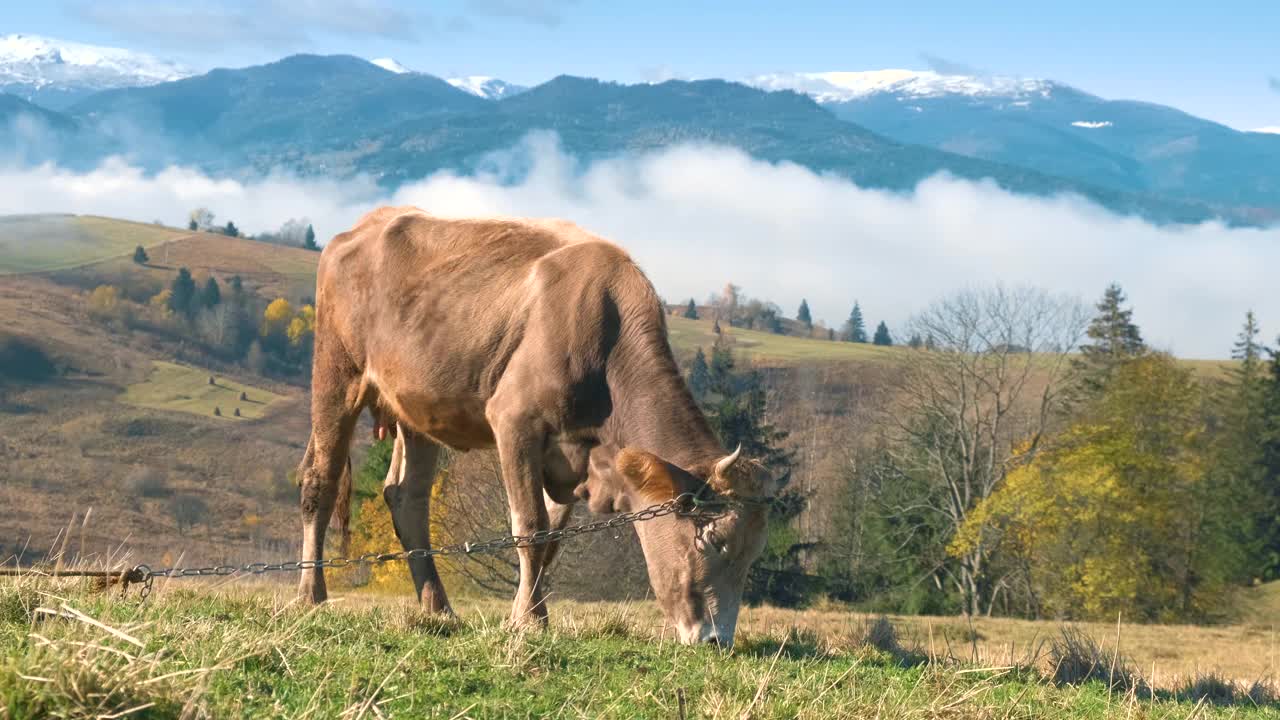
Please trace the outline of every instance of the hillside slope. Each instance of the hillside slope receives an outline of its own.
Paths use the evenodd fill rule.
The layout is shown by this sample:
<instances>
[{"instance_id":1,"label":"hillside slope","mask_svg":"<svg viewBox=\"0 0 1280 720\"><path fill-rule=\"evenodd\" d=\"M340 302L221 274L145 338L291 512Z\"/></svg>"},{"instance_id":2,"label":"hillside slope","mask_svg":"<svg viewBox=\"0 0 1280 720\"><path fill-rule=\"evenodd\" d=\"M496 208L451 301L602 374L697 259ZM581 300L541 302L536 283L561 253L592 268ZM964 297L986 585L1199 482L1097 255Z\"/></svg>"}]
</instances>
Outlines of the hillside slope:
<instances>
[{"instance_id":1,"label":"hillside slope","mask_svg":"<svg viewBox=\"0 0 1280 720\"><path fill-rule=\"evenodd\" d=\"M272 374L269 368L210 352L196 335L178 323L102 321L90 315L87 297L98 284L115 285L141 316L153 296L170 285L180 266L190 268L198 287L211 276L226 288L234 275L259 299L258 312L273 298L283 297L298 306L313 295L317 253L244 239L106 219L69 216L0 217L0 229L27 228L27 234L10 235L0 261L9 274L0 274L0 358L25 357L33 372L21 373L0 361L0 505L24 508L22 513L0 513L0 558L16 555L29 562L52 550L70 522L77 527L73 551L100 556L123 549L152 564L280 561L297 555L297 490L288 478L299 462L309 434L307 382L301 375ZM721 330L740 363L758 369L767 396L770 422L789 433L788 445L796 452L792 484L810 495L810 511L800 523L807 533L824 526L849 467L851 444L883 435L885 414L893 407L895 381L910 350L785 336L725 326ZM638 552L629 534L623 546L603 534L569 547L556 587L579 598L619 599L645 593L644 583L601 583L623 570L643 579ZM682 363L718 340L711 319L693 320L668 316L671 344ZM43 254L14 255L15 237L37 238ZM183 519L181 508L194 497L204 509L194 526ZM468 538L502 534L503 521L468 529ZM478 453L471 467L488 467L486 481L494 481L492 454ZM139 243L152 248L146 265L132 262L132 249ZM357 467L367 448L367 425L354 446ZM20 265L42 271L15 272ZM1205 363L1206 373L1222 365Z\"/></svg>"}]
</instances>

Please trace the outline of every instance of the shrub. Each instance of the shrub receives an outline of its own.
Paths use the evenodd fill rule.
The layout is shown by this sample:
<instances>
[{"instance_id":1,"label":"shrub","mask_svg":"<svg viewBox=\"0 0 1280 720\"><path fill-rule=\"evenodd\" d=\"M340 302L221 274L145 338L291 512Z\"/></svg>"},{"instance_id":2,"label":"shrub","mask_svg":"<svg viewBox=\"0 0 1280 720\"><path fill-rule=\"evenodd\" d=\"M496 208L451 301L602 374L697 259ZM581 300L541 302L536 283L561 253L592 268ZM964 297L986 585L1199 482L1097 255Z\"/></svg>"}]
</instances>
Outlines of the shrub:
<instances>
[{"instance_id":1,"label":"shrub","mask_svg":"<svg viewBox=\"0 0 1280 720\"><path fill-rule=\"evenodd\" d=\"M126 480L127 489L134 497L154 498L165 497L171 494L166 478L156 469L140 467L134 470Z\"/></svg>"},{"instance_id":2,"label":"shrub","mask_svg":"<svg viewBox=\"0 0 1280 720\"><path fill-rule=\"evenodd\" d=\"M0 380L9 379L24 381L41 381L56 375L56 368L48 354L36 343L28 339L14 336L0 337Z\"/></svg>"},{"instance_id":3,"label":"shrub","mask_svg":"<svg viewBox=\"0 0 1280 720\"><path fill-rule=\"evenodd\" d=\"M111 285L98 285L90 294L87 301L87 308L91 317L104 322L121 321L126 320L127 310L119 289Z\"/></svg>"},{"instance_id":4,"label":"shrub","mask_svg":"<svg viewBox=\"0 0 1280 720\"><path fill-rule=\"evenodd\" d=\"M169 502L169 511L175 522L180 535L184 534L187 529L193 528L196 524L207 521L209 509L206 503L199 497L184 494L174 496Z\"/></svg>"},{"instance_id":5,"label":"shrub","mask_svg":"<svg viewBox=\"0 0 1280 720\"><path fill-rule=\"evenodd\" d=\"M149 261L149 257L145 249L141 245L137 245L133 254L133 261L138 264L145 264Z\"/></svg>"}]
</instances>

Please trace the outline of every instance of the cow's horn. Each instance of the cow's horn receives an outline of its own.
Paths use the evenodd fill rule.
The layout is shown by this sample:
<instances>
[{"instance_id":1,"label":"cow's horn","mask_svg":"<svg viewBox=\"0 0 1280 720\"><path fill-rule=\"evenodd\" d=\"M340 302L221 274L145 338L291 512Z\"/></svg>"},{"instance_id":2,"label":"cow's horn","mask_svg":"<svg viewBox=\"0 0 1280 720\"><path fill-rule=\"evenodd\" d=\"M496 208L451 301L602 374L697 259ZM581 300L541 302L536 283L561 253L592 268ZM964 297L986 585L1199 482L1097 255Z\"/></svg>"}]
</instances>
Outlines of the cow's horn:
<instances>
[{"instance_id":1,"label":"cow's horn","mask_svg":"<svg viewBox=\"0 0 1280 720\"><path fill-rule=\"evenodd\" d=\"M741 451L741 444L739 444L733 453L723 458L717 462L714 468L714 475L723 479L728 471L739 458Z\"/></svg>"}]
</instances>

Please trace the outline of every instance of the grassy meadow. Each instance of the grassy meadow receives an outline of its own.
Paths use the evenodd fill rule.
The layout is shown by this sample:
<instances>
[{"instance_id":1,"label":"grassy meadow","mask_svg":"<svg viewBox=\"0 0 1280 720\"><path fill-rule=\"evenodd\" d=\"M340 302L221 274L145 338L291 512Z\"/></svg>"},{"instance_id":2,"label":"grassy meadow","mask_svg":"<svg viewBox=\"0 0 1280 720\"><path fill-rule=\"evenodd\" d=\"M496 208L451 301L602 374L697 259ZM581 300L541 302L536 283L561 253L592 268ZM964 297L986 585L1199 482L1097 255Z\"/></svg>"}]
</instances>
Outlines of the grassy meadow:
<instances>
[{"instance_id":1,"label":"grassy meadow","mask_svg":"<svg viewBox=\"0 0 1280 720\"><path fill-rule=\"evenodd\" d=\"M152 369L145 380L128 386L122 397L122 402L141 407L182 412L213 417L215 408L220 409L222 419L255 419L263 416L272 403L283 398L275 393L211 374L202 369L165 361L155 361ZM214 377L214 384L209 383L209 377ZM234 412L238 409L241 414L237 417ZM241 401L242 392L246 399Z\"/></svg>"},{"instance_id":2,"label":"grassy meadow","mask_svg":"<svg viewBox=\"0 0 1280 720\"><path fill-rule=\"evenodd\" d=\"M91 216L31 215L0 217L0 275L51 271L76 267L124 256L131 256L138 244L148 249L190 234L167 227Z\"/></svg>"},{"instance_id":3,"label":"grassy meadow","mask_svg":"<svg viewBox=\"0 0 1280 720\"><path fill-rule=\"evenodd\" d=\"M834 604L802 610L747 609L734 651L674 645L653 603L581 603L564 574L554 599L549 632L517 635L502 630L506 599L457 599L460 621L426 617L401 598L339 591L335 602L318 609L295 605L288 585L187 580L159 583L151 600L92 590L78 583L0 578L0 720L35 717L586 717L1183 718L1280 716L1272 695L1280 670L1280 585L1247 589L1236 624L1201 627L1103 623L1062 626L1056 622L946 617L890 617L887 625ZM85 313L86 294L100 283L136 288L140 298L167 286L180 266L223 283L236 274L264 300L283 295L296 302L312 294L317 253L237 238L92 217L0 217L0 310L10 334L38 341L63 369L45 382L7 385L0 400L0 507L21 507L22 513L0 513L0 558L40 559L74 532L82 557L99 558L122 547L132 562L206 564L296 559L297 496L285 475L300 459L309 429L305 384L186 354L179 338L94 322ZM818 475L839 462L852 419L871 424L873 400L908 350L777 335L724 326L742 359L774 369L780 422L797 431ZM716 342L712 321L668 317L672 344L681 358ZM208 515L194 527L181 527L170 511L170 498L189 495L207 502ZM140 495L135 481L147 470L163 477L162 494ZM1185 360L1204 375L1220 374L1226 362ZM147 265L130 259L139 243L151 250ZM644 591L642 581L609 597Z\"/></svg>"},{"instance_id":4,"label":"grassy meadow","mask_svg":"<svg viewBox=\"0 0 1280 720\"><path fill-rule=\"evenodd\" d=\"M1172 688L1149 688L1137 667L1115 659L1107 645L1081 653L1081 638L998 663L968 660L962 648L944 649L904 638L903 625L847 613L807 627L805 612L748 609L734 650L680 647L662 629L650 604L580 604L556 601L549 631L513 633L502 627L505 602L459 602L459 619L426 615L400 598L347 594L320 608L303 607L281 586L170 581L143 603L132 593L93 592L76 583L52 585L29 576L0 584L0 717L393 717L846 718L1280 718L1268 686L1229 685L1207 677Z\"/></svg>"}]
</instances>

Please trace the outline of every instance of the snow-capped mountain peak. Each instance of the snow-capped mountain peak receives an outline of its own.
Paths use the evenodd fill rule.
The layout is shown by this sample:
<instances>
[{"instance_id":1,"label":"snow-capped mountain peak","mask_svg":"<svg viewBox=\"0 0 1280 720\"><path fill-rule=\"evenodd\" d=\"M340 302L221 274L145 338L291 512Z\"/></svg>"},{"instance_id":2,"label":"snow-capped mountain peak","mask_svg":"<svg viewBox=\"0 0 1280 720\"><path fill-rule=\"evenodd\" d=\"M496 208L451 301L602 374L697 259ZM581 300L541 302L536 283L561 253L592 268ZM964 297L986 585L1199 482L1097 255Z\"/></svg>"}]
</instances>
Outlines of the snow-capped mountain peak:
<instances>
[{"instance_id":1,"label":"snow-capped mountain peak","mask_svg":"<svg viewBox=\"0 0 1280 720\"><path fill-rule=\"evenodd\" d=\"M946 75L935 72L900 69L886 69L871 71L774 73L755 76L746 80L746 84L767 90L791 90L807 94L820 103L843 102L883 93L916 98L936 97L945 95L1022 97L1027 96L1049 96L1053 83L1037 79L1002 77L982 77L962 75Z\"/></svg>"},{"instance_id":2,"label":"snow-capped mountain peak","mask_svg":"<svg viewBox=\"0 0 1280 720\"><path fill-rule=\"evenodd\" d=\"M526 87L508 83L500 79L488 76L475 75L447 79L448 83L461 90L486 99L497 100L515 95L526 90Z\"/></svg>"},{"instance_id":3,"label":"snow-capped mountain peak","mask_svg":"<svg viewBox=\"0 0 1280 720\"><path fill-rule=\"evenodd\" d=\"M391 57L374 59L369 61L373 64L384 69L397 74L402 74L414 72Z\"/></svg>"},{"instance_id":4,"label":"snow-capped mountain peak","mask_svg":"<svg viewBox=\"0 0 1280 720\"><path fill-rule=\"evenodd\" d=\"M176 80L194 74L190 70L176 63L159 59L147 54L119 48L95 46L32 35L10 34L0 38L0 83L29 85L36 88L57 84L78 84L98 88L138 86Z\"/></svg>"}]
</instances>

